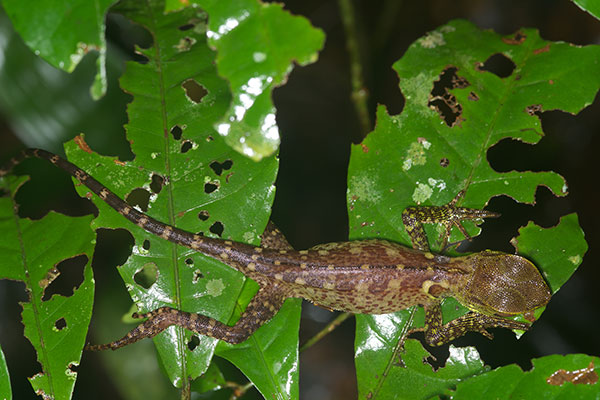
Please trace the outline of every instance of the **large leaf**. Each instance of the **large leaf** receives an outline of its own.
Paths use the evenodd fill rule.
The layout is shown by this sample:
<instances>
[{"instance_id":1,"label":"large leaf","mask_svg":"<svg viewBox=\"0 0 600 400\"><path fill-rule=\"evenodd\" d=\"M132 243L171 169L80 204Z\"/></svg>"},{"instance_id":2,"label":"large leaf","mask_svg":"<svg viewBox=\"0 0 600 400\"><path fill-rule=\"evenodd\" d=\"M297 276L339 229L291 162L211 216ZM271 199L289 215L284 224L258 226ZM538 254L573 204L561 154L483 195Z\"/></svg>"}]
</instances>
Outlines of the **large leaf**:
<instances>
[{"instance_id":1,"label":"large leaf","mask_svg":"<svg viewBox=\"0 0 600 400\"><path fill-rule=\"evenodd\" d=\"M99 51L97 63L98 72L90 92L95 99L105 95L107 85L105 66L106 44L104 36L105 28L104 21L107 10L116 0L100 0L92 2L85 0L73 0L59 4L52 0L40 0L36 2L34 7L29 3L16 0L4 0L2 3L14 26L27 44L36 54L41 56L53 66L69 72L73 71L85 54L92 50Z\"/></svg>"},{"instance_id":2,"label":"large leaf","mask_svg":"<svg viewBox=\"0 0 600 400\"><path fill-rule=\"evenodd\" d=\"M533 368L529 371L524 372L518 366L513 364L498 368L458 384L455 391L448 391L448 395L455 399L471 399L475 398L500 399L531 399L535 398L554 399L600 399L600 393L597 373L595 369L600 365L600 358L581 354L571 354L566 356L554 355L532 360ZM575 371L579 377L579 381L576 385L572 381L552 380L562 369L567 377L572 376Z\"/></svg>"},{"instance_id":3,"label":"large leaf","mask_svg":"<svg viewBox=\"0 0 600 400\"><path fill-rule=\"evenodd\" d=\"M499 141L508 137L531 143L537 142L542 136L538 111L557 109L576 112L591 103L600 84L600 76L587 77L600 58L599 46L578 47L563 43L543 42L535 30L524 30L515 35L503 37L489 31L481 31L466 21L453 21L413 43L401 60L394 64L406 102L403 112L397 116L389 116L383 106L378 108L376 128L361 145L352 149L348 193L351 238L382 237L410 245L401 220L401 211L409 205L420 204L442 205L450 201L462 190L467 191L459 203L468 207L483 208L491 197L506 194L517 201L532 203L537 185L545 185L557 195L566 195L566 184L560 176L551 172L515 171L500 173L493 170L486 159L486 151ZM532 257L555 292L576 267L586 248L580 228L569 219L547 233L556 236L555 229L574 237L569 253L554 253L554 259ZM411 316L411 311L407 310L394 315L380 316L357 316L357 326L373 326L375 317L380 325L391 326L388 330L377 331L364 329L357 332L357 371L365 371L368 359L363 357L364 344L382 340L381 334L389 344L400 336ZM515 68L502 77L488 71L486 61L494 54L502 54ZM358 375L359 393L364 395L385 384L390 375L381 373L378 380L369 375ZM537 228L523 231L517 242L539 245L545 240L544 230ZM444 321L455 318L467 312L453 298L443 304ZM372 369L383 372L394 357L394 347L380 346L382 365L370 364ZM427 230L434 249L439 250L439 232L432 228ZM423 317L420 309L414 316L414 327L422 326ZM479 232L473 224L464 224L471 235ZM464 239L455 229L450 240L455 241ZM562 268L564 277L554 279ZM576 264L568 257L579 257ZM410 374L409 369L404 368L402 374ZM563 229L565 222L569 227L566 233Z\"/></svg>"},{"instance_id":4,"label":"large leaf","mask_svg":"<svg viewBox=\"0 0 600 400\"><path fill-rule=\"evenodd\" d=\"M385 319L381 320L375 317L371 326L364 325L370 322L364 319L357 321L357 336L357 340L368 337L380 339L361 343L357 342L357 374L359 378L359 387L370 389L360 393L359 398L376 399L427 399L444 391L447 387L455 385L462 380L486 371L477 351L472 347L462 348L450 347L450 355L444 367L435 371L425 360L431 355L415 340L408 340L405 344L406 355L382 352L381 348L396 347L400 337L395 337L393 341L387 342L388 337L379 335L391 321ZM387 366L383 371L376 367ZM366 331L374 334L369 336ZM391 356L391 359L384 359Z\"/></svg>"},{"instance_id":5,"label":"large leaf","mask_svg":"<svg viewBox=\"0 0 600 400\"><path fill-rule=\"evenodd\" d=\"M0 185L10 196L0 198L0 229L3 233L0 237L0 279L9 279L23 281L29 294L29 302L23 303L23 319L25 334L35 348L42 371L29 379L35 391L46 398L67 399L71 397L77 373L73 370L79 364L92 311L94 288L90 263L93 246L93 233L90 228L91 216L74 218L52 213L40 220L19 219L14 201L14 195L19 186L24 182L25 178L6 177L0 179ZM77 256L84 256L86 261L81 273L81 281L71 294L54 293L55 289L53 284L67 266L59 263ZM77 268L69 264L68 268Z\"/></svg>"},{"instance_id":6,"label":"large leaf","mask_svg":"<svg viewBox=\"0 0 600 400\"><path fill-rule=\"evenodd\" d=\"M228 80L232 94L232 102L227 112L219 122L217 128L218 132L225 137L226 142L240 152L254 159L259 160L274 153L278 148L280 140L275 118L275 109L271 98L272 90L286 81L294 63L302 65L314 62L317 57L317 51L323 46L324 36L322 31L311 26L305 18L291 15L279 4L274 3L266 4L256 0L236 0L230 1L208 0L196 0L190 2L206 10L209 15L209 44L218 51L217 64L219 75ZM168 9L176 9L182 6L178 0L167 0Z\"/></svg>"},{"instance_id":7,"label":"large leaf","mask_svg":"<svg viewBox=\"0 0 600 400\"><path fill-rule=\"evenodd\" d=\"M261 328L246 341L235 346L222 342L218 345L216 354L227 359L240 368L261 393L265 399L298 399L299 394L298 387L298 336L300 319L301 299L288 299L274 318Z\"/></svg>"},{"instance_id":8,"label":"large leaf","mask_svg":"<svg viewBox=\"0 0 600 400\"><path fill-rule=\"evenodd\" d=\"M152 1L148 6L131 0L120 4L126 16L147 28L153 38L153 46L139 51L148 59L144 64L129 62L121 86L135 98L128 108L129 122L125 129L136 159L131 162L122 162L89 152L82 140L66 145L68 157L106 185L118 195L132 201L136 193L149 197L147 213L157 219L189 231L257 244L268 219L273 198L277 161L274 155L255 162L231 149L213 127L222 118L232 100L226 82L217 76L214 61L215 54L206 44L206 13L196 8L187 8L179 12L164 15L162 1ZM153 236L127 221L94 196L100 213L93 226L111 228L124 227L133 234L135 241L132 255L119 270L139 309L146 311L166 305L183 310L196 312L227 322L231 316L244 281L242 275L221 263ZM195 346L188 346L193 334L181 328L171 327L154 339L159 356L172 383L179 387L207 371L217 340L200 336ZM267 358L274 359L267 344L252 341L253 351ZM296 374L297 365L283 365L282 374ZM140 270L148 273L151 279L150 284L144 284L138 279ZM300 309L294 308L288 315L289 320L298 322ZM297 336L288 353L293 353L297 345ZM80 193L87 194L87 188L79 187Z\"/></svg>"}]
</instances>

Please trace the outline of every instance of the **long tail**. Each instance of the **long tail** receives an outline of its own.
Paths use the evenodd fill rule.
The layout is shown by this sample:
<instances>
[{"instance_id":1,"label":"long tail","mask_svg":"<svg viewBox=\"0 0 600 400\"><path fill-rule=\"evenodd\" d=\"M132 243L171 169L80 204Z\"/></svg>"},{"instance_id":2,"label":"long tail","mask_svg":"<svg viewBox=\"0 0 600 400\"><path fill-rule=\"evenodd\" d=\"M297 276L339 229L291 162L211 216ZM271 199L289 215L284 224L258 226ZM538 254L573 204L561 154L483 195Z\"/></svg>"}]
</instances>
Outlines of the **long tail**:
<instances>
[{"instance_id":1,"label":"long tail","mask_svg":"<svg viewBox=\"0 0 600 400\"><path fill-rule=\"evenodd\" d=\"M26 149L18 156L12 158L6 166L0 169L0 177L4 176L23 160L27 158L36 158L48 160L54 165L67 172L97 195L107 204L128 220L149 232L172 242L188 247L215 258L220 258L223 252L224 240L210 238L188 232L161 222L135 209L86 172L72 163L53 153L40 149Z\"/></svg>"}]
</instances>

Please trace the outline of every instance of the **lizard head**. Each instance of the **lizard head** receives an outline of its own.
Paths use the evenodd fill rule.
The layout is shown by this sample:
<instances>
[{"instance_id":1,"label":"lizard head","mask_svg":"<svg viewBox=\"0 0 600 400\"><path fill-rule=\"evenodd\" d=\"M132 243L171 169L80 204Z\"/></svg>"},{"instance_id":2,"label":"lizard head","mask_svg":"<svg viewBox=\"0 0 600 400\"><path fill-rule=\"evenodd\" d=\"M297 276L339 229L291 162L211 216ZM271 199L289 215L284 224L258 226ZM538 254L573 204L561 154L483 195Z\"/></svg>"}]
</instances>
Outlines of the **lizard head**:
<instances>
[{"instance_id":1,"label":"lizard head","mask_svg":"<svg viewBox=\"0 0 600 400\"><path fill-rule=\"evenodd\" d=\"M535 265L521 256L488 250L467 256L463 259L470 264L472 269L471 277L466 281L464 286L455 291L454 295L460 303L472 310L488 315L500 315L505 316L521 314L532 311L547 304L551 296L550 290Z\"/></svg>"}]
</instances>

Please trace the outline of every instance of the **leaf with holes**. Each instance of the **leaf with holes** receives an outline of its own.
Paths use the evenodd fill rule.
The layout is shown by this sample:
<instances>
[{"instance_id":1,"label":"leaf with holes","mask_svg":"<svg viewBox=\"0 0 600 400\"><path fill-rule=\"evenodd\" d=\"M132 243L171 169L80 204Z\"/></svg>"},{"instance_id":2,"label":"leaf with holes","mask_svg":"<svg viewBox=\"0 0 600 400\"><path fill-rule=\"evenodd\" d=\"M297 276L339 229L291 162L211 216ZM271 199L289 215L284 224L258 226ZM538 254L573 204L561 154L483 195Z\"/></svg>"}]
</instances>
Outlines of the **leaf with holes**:
<instances>
[{"instance_id":1,"label":"leaf with holes","mask_svg":"<svg viewBox=\"0 0 600 400\"><path fill-rule=\"evenodd\" d=\"M518 365L513 364L495 369L458 384L455 390L445 393L453 399L491 398L500 399L506 399L510 398L519 399L545 398L576 399L597 399L599 391L598 386L598 374L595 370L600 364L600 358L582 354L570 354L565 356L561 355L553 355L531 360L533 365L532 370L524 372Z\"/></svg>"},{"instance_id":2,"label":"leaf with holes","mask_svg":"<svg viewBox=\"0 0 600 400\"><path fill-rule=\"evenodd\" d=\"M150 6L134 1L120 3L126 16L148 29L154 40L152 47L138 50L148 61L144 63L129 62L121 86L134 97L128 108L129 122L125 129L136 160L124 162L92 153L80 137L65 147L69 158L130 203L158 220L192 232L244 242L257 244L269 217L278 163L274 155L255 162L231 149L213 127L227 111L231 98L227 83L217 76L214 64L215 53L206 45L206 13L196 8L186 8L179 12L163 14L164 5L159 1L150 2ZM133 234L135 241L132 255L119 271L139 309L146 312L164 306L200 313L227 323L231 316L244 281L243 276L229 267L186 248L180 247L148 233L128 221L94 196L93 200L99 209L99 216L94 222L95 227L125 227ZM180 387L207 370L217 343L216 339L195 335L181 328L171 327L154 339L160 358L173 385ZM254 351L268 353L268 349L257 347ZM88 189L79 186L80 193L87 195ZM297 311L290 319L300 318Z\"/></svg>"},{"instance_id":3,"label":"leaf with holes","mask_svg":"<svg viewBox=\"0 0 600 400\"><path fill-rule=\"evenodd\" d=\"M93 233L90 228L91 216L72 218L51 212L40 220L19 219L14 212L14 195L26 177L0 177L0 186L9 196L0 198L0 229L3 233L0 237L0 279L23 280L29 295L29 302L22 303L25 334L35 348L42 371L29 379L35 391L46 398L67 399L71 397L77 373L73 369L79 364L92 311L94 288L90 263L93 246ZM66 293L57 292L58 283L65 274L74 272L77 278L76 286Z\"/></svg>"},{"instance_id":4,"label":"leaf with holes","mask_svg":"<svg viewBox=\"0 0 600 400\"><path fill-rule=\"evenodd\" d=\"M218 123L218 132L225 137L227 143L240 152L254 159L259 160L274 153L279 145L279 134L275 118L275 109L271 97L274 88L284 83L294 64L305 65L315 61L324 41L324 35L322 31L311 26L308 20L302 17L290 15L281 4L271 3L266 4L256 0L236 0L230 1L208 0L197 0L190 2L207 11L210 17L208 30L209 44L219 52L216 59L219 75L229 80L232 96L232 101L228 110ZM181 9L181 2L177 0L167 0L167 10Z\"/></svg>"},{"instance_id":5,"label":"leaf with holes","mask_svg":"<svg viewBox=\"0 0 600 400\"><path fill-rule=\"evenodd\" d=\"M266 399L272 398L277 399L298 399L298 336L300 320L296 317L301 312L302 299L287 299L281 308L273 318L260 328L246 341L236 345L220 342L215 354L228 360L240 368ZM248 280L238 301L238 306L230 323L236 320L258 289L257 285Z\"/></svg>"},{"instance_id":6,"label":"leaf with holes","mask_svg":"<svg viewBox=\"0 0 600 400\"><path fill-rule=\"evenodd\" d=\"M600 85L600 75L587 73L594 69L600 59L600 46L577 47L569 44L543 41L535 30L523 30L514 35L503 37L490 31L481 31L466 21L452 21L413 43L402 59L394 64L406 102L403 112L397 116L390 116L382 106L378 108L376 128L361 145L353 148L350 162L348 195L351 238L384 237L410 246L410 241L401 221L401 211L409 205L422 204L441 205L450 202L461 190L466 191L459 203L466 207L483 208L492 196L507 195L519 202L533 203L535 191L539 185L547 186L556 196L566 196L566 185L562 177L552 172L513 171L500 173L492 168L485 157L488 149L504 138L511 138L534 144L542 138L539 111L559 109L574 113L591 103ZM569 223L566 235L573 235L578 250L572 254L557 254L553 264L541 259L537 265L545 275L554 292L565 281L553 279L554 273L563 268L568 277L579 264L569 261L570 256L583 256L585 242L577 224ZM375 334L365 331L357 333L357 371L364 370L361 344L381 340L381 333L388 338L399 337L411 315L407 310L380 318L399 319L392 329ZM453 299L449 299L443 305L444 321L456 318L468 311ZM364 394L383 384L366 375L358 377L360 394ZM522 232L517 242L541 244L544 236L531 229ZM427 226L433 250L439 250L441 231ZM358 316L357 325L372 325L371 316ZM421 309L415 314L414 327L423 326L423 315ZM381 351L389 353L382 360L394 360L394 349L382 346ZM465 222L465 227L472 236L478 233L477 226ZM450 240L454 242L465 238L454 228ZM389 366L385 365L369 366L381 372ZM388 375L379 375L381 380L389 379Z\"/></svg>"},{"instance_id":7,"label":"leaf with holes","mask_svg":"<svg viewBox=\"0 0 600 400\"><path fill-rule=\"evenodd\" d=\"M106 42L104 36L105 28L104 21L108 8L117 0L103 0L92 2L85 0L78 0L62 3L60 7L53 1L47 0L37 1L34 8L30 4L15 0L5 0L1 3L16 29L30 48L56 68L62 69L71 73L79 63L85 54L93 50L98 51L97 66L98 70L91 91L92 96L97 99L104 95L107 87L105 66L106 58Z\"/></svg>"}]
</instances>

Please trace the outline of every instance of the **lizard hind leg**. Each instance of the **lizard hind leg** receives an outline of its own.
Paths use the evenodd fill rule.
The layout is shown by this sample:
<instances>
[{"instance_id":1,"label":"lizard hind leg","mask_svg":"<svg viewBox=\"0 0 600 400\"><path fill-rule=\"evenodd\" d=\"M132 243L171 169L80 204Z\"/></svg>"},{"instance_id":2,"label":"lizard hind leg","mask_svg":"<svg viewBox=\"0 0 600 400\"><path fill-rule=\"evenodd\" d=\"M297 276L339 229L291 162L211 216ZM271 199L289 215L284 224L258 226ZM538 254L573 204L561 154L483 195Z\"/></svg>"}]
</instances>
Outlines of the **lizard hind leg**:
<instances>
[{"instance_id":1,"label":"lizard hind leg","mask_svg":"<svg viewBox=\"0 0 600 400\"><path fill-rule=\"evenodd\" d=\"M152 338L170 326L180 326L196 333L208 336L234 344L243 342L256 331L259 327L272 318L282 305L285 299L283 294L270 288L268 292L261 288L252 300L237 322L232 326L224 324L212 318L200 314L187 312L168 307L164 307L142 314L134 314L134 318L148 318L122 338L111 343L100 345L86 345L85 350L95 351L111 349L115 350L145 338Z\"/></svg>"}]
</instances>

